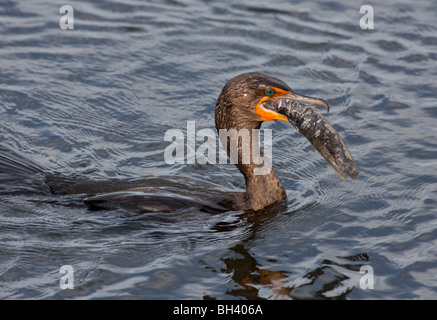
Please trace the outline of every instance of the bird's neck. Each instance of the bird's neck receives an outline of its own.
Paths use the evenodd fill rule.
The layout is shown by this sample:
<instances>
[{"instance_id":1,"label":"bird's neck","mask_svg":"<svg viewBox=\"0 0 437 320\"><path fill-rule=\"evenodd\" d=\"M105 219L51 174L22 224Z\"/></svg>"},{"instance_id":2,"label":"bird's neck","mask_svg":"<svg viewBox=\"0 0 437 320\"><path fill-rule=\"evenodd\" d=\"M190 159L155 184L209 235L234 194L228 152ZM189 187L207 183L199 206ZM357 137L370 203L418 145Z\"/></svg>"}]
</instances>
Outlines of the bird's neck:
<instances>
[{"instance_id":1,"label":"bird's neck","mask_svg":"<svg viewBox=\"0 0 437 320\"><path fill-rule=\"evenodd\" d=\"M245 124L244 128L240 128L225 130L227 135L226 138L221 130L219 130L219 136L231 160L243 175L246 183L246 191L244 197L243 209L260 210L275 202L286 198L286 193L282 183L273 168L270 161L259 148L259 131L261 123L249 125Z\"/></svg>"}]
</instances>

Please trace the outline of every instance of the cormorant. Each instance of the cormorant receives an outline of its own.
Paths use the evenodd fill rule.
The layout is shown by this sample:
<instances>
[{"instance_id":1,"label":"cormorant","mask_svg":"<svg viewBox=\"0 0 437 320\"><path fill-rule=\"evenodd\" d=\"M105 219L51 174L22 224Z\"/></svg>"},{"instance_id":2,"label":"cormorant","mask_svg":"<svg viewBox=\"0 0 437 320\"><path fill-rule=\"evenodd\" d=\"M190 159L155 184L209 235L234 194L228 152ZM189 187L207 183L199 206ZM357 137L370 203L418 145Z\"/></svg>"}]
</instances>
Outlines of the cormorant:
<instances>
[{"instance_id":1,"label":"cormorant","mask_svg":"<svg viewBox=\"0 0 437 320\"><path fill-rule=\"evenodd\" d=\"M232 208L257 211L286 198L286 191L277 174L259 149L258 132L263 121L281 120L288 121L304 136L308 139L344 181L349 178L355 179L359 172L354 160L339 135L329 122L309 104L324 106L329 111L329 107L325 100L305 96L295 92L283 81L259 72L239 74L225 84L217 100L215 110L215 125L222 143L231 159L245 178L246 190L244 194L239 194ZM182 190L166 193L153 192L156 181L142 179L131 182L115 183L89 182L82 180L54 176L44 173L44 169L27 159L0 146L0 181L12 182L17 181L32 181L22 189L6 184L0 186L0 191L11 192L34 189L38 192L51 192L57 194L88 194L85 203L95 208L112 208L126 204L143 212L150 211L170 211L174 208L197 205L195 198L185 196ZM244 137L240 135L244 130L249 136L249 152L245 147ZM145 181L151 181L150 185L140 185ZM227 135L219 135L222 130L227 131ZM33 180L28 177L35 176Z\"/></svg>"}]
</instances>

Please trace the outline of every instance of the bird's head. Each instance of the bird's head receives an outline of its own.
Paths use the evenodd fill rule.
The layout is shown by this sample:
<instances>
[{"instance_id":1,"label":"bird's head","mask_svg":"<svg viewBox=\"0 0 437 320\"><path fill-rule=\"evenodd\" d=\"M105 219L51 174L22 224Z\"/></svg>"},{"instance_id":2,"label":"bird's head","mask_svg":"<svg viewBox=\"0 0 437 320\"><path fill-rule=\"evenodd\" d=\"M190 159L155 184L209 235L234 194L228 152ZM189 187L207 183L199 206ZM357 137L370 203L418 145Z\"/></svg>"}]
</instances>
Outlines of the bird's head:
<instances>
[{"instance_id":1,"label":"bird's head","mask_svg":"<svg viewBox=\"0 0 437 320\"><path fill-rule=\"evenodd\" d=\"M286 83L278 79L262 73L256 72L242 74L231 79L224 87L217 101L216 108L216 123L217 129L222 129L239 128L243 122L246 129L249 124L258 128L263 121L271 121L276 120L289 121L287 116L280 113L276 110L264 108L263 102L274 99L292 99L298 101L325 106L329 113L329 107L325 100L310 97L294 92Z\"/></svg>"}]
</instances>

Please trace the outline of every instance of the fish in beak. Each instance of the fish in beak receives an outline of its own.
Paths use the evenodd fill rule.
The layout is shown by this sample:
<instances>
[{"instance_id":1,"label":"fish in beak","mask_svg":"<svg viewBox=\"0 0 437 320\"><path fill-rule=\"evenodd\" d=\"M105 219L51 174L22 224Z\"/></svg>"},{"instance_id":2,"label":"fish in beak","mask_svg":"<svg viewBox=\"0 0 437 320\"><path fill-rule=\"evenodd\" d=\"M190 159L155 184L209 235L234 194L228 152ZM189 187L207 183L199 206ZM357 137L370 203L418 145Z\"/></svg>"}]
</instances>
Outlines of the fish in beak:
<instances>
[{"instance_id":1,"label":"fish in beak","mask_svg":"<svg viewBox=\"0 0 437 320\"><path fill-rule=\"evenodd\" d=\"M286 94L278 96L266 97L260 101L257 106L257 113L260 114L263 120L282 120L290 122L293 126L298 131L307 139L332 167L342 179L346 181L349 176L353 180L358 176L359 172L358 168L352 156L339 134L326 118L316 111L314 106L305 104L306 103L311 103L323 106L329 111L329 106L324 100L305 96L292 92L287 92Z\"/></svg>"}]
</instances>

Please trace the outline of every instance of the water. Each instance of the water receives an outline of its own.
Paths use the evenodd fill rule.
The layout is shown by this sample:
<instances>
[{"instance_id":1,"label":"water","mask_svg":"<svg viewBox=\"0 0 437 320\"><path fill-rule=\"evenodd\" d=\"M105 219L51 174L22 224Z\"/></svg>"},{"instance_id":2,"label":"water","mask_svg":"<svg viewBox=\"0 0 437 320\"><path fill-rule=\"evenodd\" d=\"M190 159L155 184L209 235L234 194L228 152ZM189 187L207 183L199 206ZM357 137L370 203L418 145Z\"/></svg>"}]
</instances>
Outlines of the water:
<instances>
[{"instance_id":1,"label":"water","mask_svg":"<svg viewBox=\"0 0 437 320\"><path fill-rule=\"evenodd\" d=\"M83 202L84 194L58 195L30 192L26 176L17 177L1 187L0 229L0 299L95 298L186 299L296 299L303 298L378 299L435 299L437 295L437 145L436 112L437 9L432 1L396 1L372 2L376 20L373 31L359 28L361 1L284 1L274 4L262 1L91 1L74 1L74 30L60 30L60 2L39 0L35 1L3 1L0 7L0 144L38 163L50 175L80 179L106 187L105 181L125 181L140 177L170 196L178 193L195 203L208 200L213 210L180 206L176 211L136 214L127 210L91 211ZM326 116L344 138L361 171L357 181L342 182L309 143L286 122L263 124L273 130L273 164L287 190L288 202L265 217L249 219L240 211L222 211L216 199L244 189L244 179L232 165L166 164L163 156L167 143L163 137L167 129L185 130L188 120L196 120L196 129L214 128L214 102L227 80L240 73L257 70L282 79L298 92L327 99L332 111ZM71 265L74 271L74 289L60 289L60 266ZM374 277L373 290L360 287L361 267L371 266Z\"/></svg>"}]
</instances>

